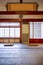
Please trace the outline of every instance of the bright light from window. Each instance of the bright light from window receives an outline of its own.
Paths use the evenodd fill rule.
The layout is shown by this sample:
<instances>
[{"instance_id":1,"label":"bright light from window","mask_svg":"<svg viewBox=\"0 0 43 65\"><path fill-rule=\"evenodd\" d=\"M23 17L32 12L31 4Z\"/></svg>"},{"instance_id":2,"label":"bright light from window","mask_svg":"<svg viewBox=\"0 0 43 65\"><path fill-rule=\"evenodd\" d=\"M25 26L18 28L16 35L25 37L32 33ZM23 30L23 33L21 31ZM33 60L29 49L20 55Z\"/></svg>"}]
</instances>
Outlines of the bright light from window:
<instances>
[{"instance_id":1,"label":"bright light from window","mask_svg":"<svg viewBox=\"0 0 43 65\"><path fill-rule=\"evenodd\" d=\"M9 28L5 28L5 37L9 37Z\"/></svg>"},{"instance_id":2,"label":"bright light from window","mask_svg":"<svg viewBox=\"0 0 43 65\"><path fill-rule=\"evenodd\" d=\"M43 22L30 22L30 38L43 38Z\"/></svg>"},{"instance_id":3,"label":"bright light from window","mask_svg":"<svg viewBox=\"0 0 43 65\"><path fill-rule=\"evenodd\" d=\"M0 37L4 37L4 28L0 28Z\"/></svg>"},{"instance_id":4,"label":"bright light from window","mask_svg":"<svg viewBox=\"0 0 43 65\"><path fill-rule=\"evenodd\" d=\"M2 23L1 21L0 26L1 26L0 29L0 37L6 37L4 38L8 37L7 38L11 37L12 38L16 38L20 37L20 27L16 27L21 25L19 24L21 23L16 22L18 23L12 22L14 23L10 22L5 23L7 22ZM9 26L11 26L16 26L13 28ZM2 27L3 25L3 29Z\"/></svg>"},{"instance_id":5,"label":"bright light from window","mask_svg":"<svg viewBox=\"0 0 43 65\"><path fill-rule=\"evenodd\" d=\"M20 26L20 23L16 22L18 23L6 22L2 23L1 21L0 26Z\"/></svg>"},{"instance_id":6,"label":"bright light from window","mask_svg":"<svg viewBox=\"0 0 43 65\"><path fill-rule=\"evenodd\" d=\"M14 32L14 28L10 28L10 37L14 37L15 36Z\"/></svg>"},{"instance_id":7,"label":"bright light from window","mask_svg":"<svg viewBox=\"0 0 43 65\"><path fill-rule=\"evenodd\" d=\"M15 37L20 37L20 28L15 28Z\"/></svg>"}]
</instances>

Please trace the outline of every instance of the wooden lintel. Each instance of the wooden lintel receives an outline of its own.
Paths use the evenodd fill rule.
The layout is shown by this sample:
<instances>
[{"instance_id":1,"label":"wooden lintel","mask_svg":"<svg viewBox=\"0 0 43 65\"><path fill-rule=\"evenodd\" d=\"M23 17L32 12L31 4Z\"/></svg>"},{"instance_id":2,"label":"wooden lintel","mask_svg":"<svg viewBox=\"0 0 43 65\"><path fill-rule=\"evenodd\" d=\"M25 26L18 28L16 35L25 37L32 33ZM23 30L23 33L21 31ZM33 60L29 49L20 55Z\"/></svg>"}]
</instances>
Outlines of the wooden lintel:
<instances>
[{"instance_id":1,"label":"wooden lintel","mask_svg":"<svg viewBox=\"0 0 43 65\"><path fill-rule=\"evenodd\" d=\"M36 21L43 22L43 19L22 19L22 23L23 21L28 22L32 22L30 21L34 22L38 22Z\"/></svg>"},{"instance_id":2,"label":"wooden lintel","mask_svg":"<svg viewBox=\"0 0 43 65\"><path fill-rule=\"evenodd\" d=\"M22 19L22 21L19 19L0 19L0 22L16 22L14 21L19 22L32 22L30 21L35 22L39 21L37 22L43 22L43 19Z\"/></svg>"},{"instance_id":3,"label":"wooden lintel","mask_svg":"<svg viewBox=\"0 0 43 65\"><path fill-rule=\"evenodd\" d=\"M16 22L14 21L19 22L21 21L18 19L0 19L0 22Z\"/></svg>"},{"instance_id":4,"label":"wooden lintel","mask_svg":"<svg viewBox=\"0 0 43 65\"><path fill-rule=\"evenodd\" d=\"M15 15L19 14L22 15L20 14L25 15L43 15L43 11L0 11L0 15Z\"/></svg>"}]
</instances>

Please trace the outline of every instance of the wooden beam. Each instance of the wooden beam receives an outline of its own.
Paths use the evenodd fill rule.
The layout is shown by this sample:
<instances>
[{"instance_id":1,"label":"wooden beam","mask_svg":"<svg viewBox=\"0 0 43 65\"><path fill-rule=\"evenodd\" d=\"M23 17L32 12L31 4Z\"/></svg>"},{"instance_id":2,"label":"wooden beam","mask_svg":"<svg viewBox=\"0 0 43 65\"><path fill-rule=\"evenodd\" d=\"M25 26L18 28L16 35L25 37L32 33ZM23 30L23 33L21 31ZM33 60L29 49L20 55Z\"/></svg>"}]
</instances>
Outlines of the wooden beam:
<instances>
[{"instance_id":1,"label":"wooden beam","mask_svg":"<svg viewBox=\"0 0 43 65\"><path fill-rule=\"evenodd\" d=\"M26 22L38 22L36 21L40 22L43 22L43 19L34 19L30 18L32 19L22 19L22 23L23 21Z\"/></svg>"},{"instance_id":2,"label":"wooden beam","mask_svg":"<svg viewBox=\"0 0 43 65\"><path fill-rule=\"evenodd\" d=\"M43 11L0 11L0 15L14 15L18 14L25 15L43 15Z\"/></svg>"},{"instance_id":3,"label":"wooden beam","mask_svg":"<svg viewBox=\"0 0 43 65\"><path fill-rule=\"evenodd\" d=\"M22 19L22 21L19 19L2 19L4 18L0 19L0 22L16 22L14 21L19 22L38 22L36 21L40 22L43 22L43 19Z\"/></svg>"},{"instance_id":4,"label":"wooden beam","mask_svg":"<svg viewBox=\"0 0 43 65\"><path fill-rule=\"evenodd\" d=\"M0 22L20 22L20 20L18 19L0 19Z\"/></svg>"}]
</instances>

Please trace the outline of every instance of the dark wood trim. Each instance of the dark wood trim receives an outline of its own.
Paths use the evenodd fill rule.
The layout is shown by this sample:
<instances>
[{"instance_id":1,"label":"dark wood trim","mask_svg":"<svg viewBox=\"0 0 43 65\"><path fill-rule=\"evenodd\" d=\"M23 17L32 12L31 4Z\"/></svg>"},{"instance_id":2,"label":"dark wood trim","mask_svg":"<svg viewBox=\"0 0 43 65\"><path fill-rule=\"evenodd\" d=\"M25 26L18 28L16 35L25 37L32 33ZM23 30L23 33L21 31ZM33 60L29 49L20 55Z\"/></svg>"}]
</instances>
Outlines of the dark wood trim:
<instances>
[{"instance_id":1,"label":"dark wood trim","mask_svg":"<svg viewBox=\"0 0 43 65\"><path fill-rule=\"evenodd\" d=\"M19 2L9 2L5 5L12 4L23 4ZM36 2L23 2L24 5L25 4L39 4Z\"/></svg>"},{"instance_id":2,"label":"dark wood trim","mask_svg":"<svg viewBox=\"0 0 43 65\"><path fill-rule=\"evenodd\" d=\"M8 37L5 37L1 38L0 36L0 39L21 39L18 37L19 38L14 38L10 37L12 38Z\"/></svg>"},{"instance_id":3,"label":"dark wood trim","mask_svg":"<svg viewBox=\"0 0 43 65\"><path fill-rule=\"evenodd\" d=\"M22 19L22 21L19 20L21 19L0 19L0 22L20 22L18 23L23 22L43 22L43 19Z\"/></svg>"},{"instance_id":4,"label":"dark wood trim","mask_svg":"<svg viewBox=\"0 0 43 65\"><path fill-rule=\"evenodd\" d=\"M0 22L19 22L20 24L20 20L18 19L0 19Z\"/></svg>"},{"instance_id":5,"label":"dark wood trim","mask_svg":"<svg viewBox=\"0 0 43 65\"><path fill-rule=\"evenodd\" d=\"M23 0L20 0L20 3L23 3Z\"/></svg>"},{"instance_id":6,"label":"dark wood trim","mask_svg":"<svg viewBox=\"0 0 43 65\"><path fill-rule=\"evenodd\" d=\"M43 39L29 39L29 43L43 43Z\"/></svg>"},{"instance_id":7,"label":"dark wood trim","mask_svg":"<svg viewBox=\"0 0 43 65\"><path fill-rule=\"evenodd\" d=\"M21 19L20 28L20 41L22 44L22 21Z\"/></svg>"},{"instance_id":8,"label":"dark wood trim","mask_svg":"<svg viewBox=\"0 0 43 65\"><path fill-rule=\"evenodd\" d=\"M22 19L22 22L43 22L43 19Z\"/></svg>"},{"instance_id":9,"label":"dark wood trim","mask_svg":"<svg viewBox=\"0 0 43 65\"><path fill-rule=\"evenodd\" d=\"M43 11L0 11L0 15L13 15L17 14L28 15L43 15Z\"/></svg>"}]
</instances>

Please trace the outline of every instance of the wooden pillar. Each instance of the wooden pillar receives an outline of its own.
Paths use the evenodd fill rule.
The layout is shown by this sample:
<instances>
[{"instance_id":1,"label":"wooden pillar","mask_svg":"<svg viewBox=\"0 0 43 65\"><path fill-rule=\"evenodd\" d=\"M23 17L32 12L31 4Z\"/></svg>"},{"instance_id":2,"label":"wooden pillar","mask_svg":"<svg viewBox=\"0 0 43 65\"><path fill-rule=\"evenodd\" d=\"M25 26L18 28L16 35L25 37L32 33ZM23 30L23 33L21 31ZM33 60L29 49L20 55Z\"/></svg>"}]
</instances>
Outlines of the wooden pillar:
<instances>
[{"instance_id":1,"label":"wooden pillar","mask_svg":"<svg viewBox=\"0 0 43 65\"><path fill-rule=\"evenodd\" d=\"M20 15L20 43L22 43L22 15ZM20 0L20 4L21 3L24 1Z\"/></svg>"},{"instance_id":2,"label":"wooden pillar","mask_svg":"<svg viewBox=\"0 0 43 65\"><path fill-rule=\"evenodd\" d=\"M24 16L20 15L20 43L22 43L22 17Z\"/></svg>"},{"instance_id":3,"label":"wooden pillar","mask_svg":"<svg viewBox=\"0 0 43 65\"><path fill-rule=\"evenodd\" d=\"M24 1L20 0L20 3L24 3L22 2Z\"/></svg>"}]
</instances>

